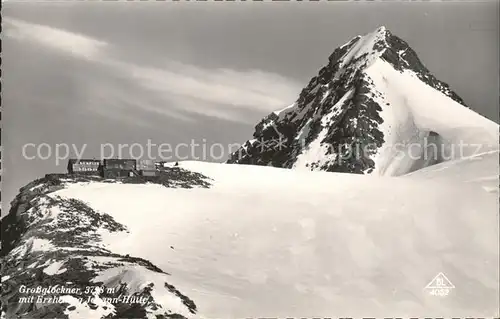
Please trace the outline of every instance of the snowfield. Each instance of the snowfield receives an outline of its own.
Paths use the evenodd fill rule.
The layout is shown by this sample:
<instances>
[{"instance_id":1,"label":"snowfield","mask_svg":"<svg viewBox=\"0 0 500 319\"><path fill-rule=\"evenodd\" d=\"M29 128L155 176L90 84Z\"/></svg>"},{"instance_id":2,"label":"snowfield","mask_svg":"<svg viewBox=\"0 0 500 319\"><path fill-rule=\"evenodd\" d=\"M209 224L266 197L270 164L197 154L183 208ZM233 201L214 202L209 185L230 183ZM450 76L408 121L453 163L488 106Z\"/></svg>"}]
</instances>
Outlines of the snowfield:
<instances>
[{"instance_id":1,"label":"snowfield","mask_svg":"<svg viewBox=\"0 0 500 319\"><path fill-rule=\"evenodd\" d=\"M73 184L52 194L67 198L81 199L96 210L109 214L129 229L131 234L101 232L105 247L116 253L143 257L172 275L168 280L197 304L199 318L316 317L425 317L486 317L499 316L499 287L498 150L471 158L443 163L400 177L300 171L268 167L194 162L181 162L180 167L206 175L214 180L212 188L179 189L150 185L107 184L101 183ZM424 288L441 271L455 286L446 297L433 296ZM101 274L101 280L108 275L110 281L115 274Z\"/></svg>"}]
</instances>

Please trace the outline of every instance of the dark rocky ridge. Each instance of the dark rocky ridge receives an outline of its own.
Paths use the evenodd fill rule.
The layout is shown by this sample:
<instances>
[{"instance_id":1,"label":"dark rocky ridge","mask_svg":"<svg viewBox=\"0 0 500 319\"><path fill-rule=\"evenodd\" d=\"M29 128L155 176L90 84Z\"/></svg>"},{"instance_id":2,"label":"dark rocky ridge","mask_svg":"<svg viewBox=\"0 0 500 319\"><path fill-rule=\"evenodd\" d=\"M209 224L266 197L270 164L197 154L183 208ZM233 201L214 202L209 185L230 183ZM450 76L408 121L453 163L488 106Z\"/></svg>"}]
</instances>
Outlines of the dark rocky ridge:
<instances>
[{"instance_id":1,"label":"dark rocky ridge","mask_svg":"<svg viewBox=\"0 0 500 319\"><path fill-rule=\"evenodd\" d=\"M104 318L145 318L147 312L155 312L157 318L187 318L183 315L166 309L151 296L152 289L163 289L179 299L189 313L193 314L197 312L196 304L189 298L168 282L169 274L148 261L138 257L117 254L100 246L101 239L96 230L105 230L111 233L128 232L127 227L117 222L108 214L97 212L81 201L51 196L49 194L64 188L66 183L87 182L113 182L99 177L60 174L49 174L24 186L13 201L8 215L1 220L2 244L0 253L2 274L2 290L0 299L1 303L2 317L10 318L68 318L67 312L75 309L67 303L51 302L47 303L19 302L24 295L18 290L21 285L29 287L47 287L56 285L77 287L83 290L88 286L99 286L105 283L91 281L102 271L119 267L123 269L139 269L143 272L162 274L165 278L162 287L155 287L151 283L139 291L131 292L125 284L112 287L113 291L104 291L99 294L99 298L116 298L121 294L148 299L145 304L119 302L114 304L115 314L109 314ZM209 179L202 175L177 168L166 169L159 178L146 178L148 182L158 183L168 187L188 188L195 187L210 187ZM43 269L55 262L62 262L66 271L50 275L45 273ZM34 239L49 241L55 248L50 250L40 251L33 249ZM144 183L143 178L126 178L122 183ZM57 207L59 211L57 218L52 218L50 211L52 207ZM103 310L91 302L86 305L93 310ZM105 262L96 262L94 258L105 258ZM76 299L83 294L73 294Z\"/></svg>"},{"instance_id":2,"label":"dark rocky ridge","mask_svg":"<svg viewBox=\"0 0 500 319\"><path fill-rule=\"evenodd\" d=\"M239 150L231 154L227 164L245 164L292 168L304 148L317 138L320 131L324 128L328 130L321 143L328 145L326 153L336 160L310 163L309 169L337 172L370 173L374 168L374 163L371 157L384 142L384 135L378 127L384 120L379 116L382 109L374 99L378 94L371 86L370 80L363 72L375 55L388 62L397 70L412 70L422 81L466 107L464 101L444 83L435 78L423 64L413 49L403 40L382 27L375 31L379 36L372 49L348 61L344 61L346 56L364 37L357 36L344 45L338 48L330 55L328 62L301 92L294 106L279 113L273 112L256 125L252 140L247 141ZM321 123L322 118L329 113L334 113L327 123ZM336 104L347 94L349 95L341 105ZM306 136L300 136L303 130L307 131ZM334 112L335 104L340 109Z\"/></svg>"}]
</instances>

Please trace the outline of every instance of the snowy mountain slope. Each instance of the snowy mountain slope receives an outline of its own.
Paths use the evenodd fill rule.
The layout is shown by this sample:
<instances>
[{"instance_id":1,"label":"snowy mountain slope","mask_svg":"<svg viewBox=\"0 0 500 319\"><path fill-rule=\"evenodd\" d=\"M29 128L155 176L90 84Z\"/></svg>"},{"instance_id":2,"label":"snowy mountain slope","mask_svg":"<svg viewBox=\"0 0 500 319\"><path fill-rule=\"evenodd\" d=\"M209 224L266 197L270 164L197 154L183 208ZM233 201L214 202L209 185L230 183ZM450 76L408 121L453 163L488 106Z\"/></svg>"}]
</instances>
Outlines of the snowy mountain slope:
<instances>
[{"instance_id":1,"label":"snowy mountain slope","mask_svg":"<svg viewBox=\"0 0 500 319\"><path fill-rule=\"evenodd\" d=\"M491 152L473 159L446 162L400 177L301 171L249 165L232 165L196 162L180 162L180 168L208 176L212 182L210 188L178 189L153 185L104 183L96 181L85 183L68 183L46 196L62 203L72 200L79 200L97 213L112 217L113 223L126 227L127 231L111 231L100 225L93 233L100 238L94 248L120 256L132 256L145 261L168 275L152 272L136 275L132 267L125 265L101 271L97 280L113 285L120 267L129 267L125 274L145 284L151 280L157 284L166 281L196 305L196 314L191 313L170 294L154 298L165 308L176 309L189 318L308 317L425 317L487 317L498 316L499 297L498 188L493 192L483 186L490 186L491 179L498 171L498 153ZM424 288L438 272L444 272L456 287L447 297L432 296ZM73 249L80 249L82 244L77 242ZM452 175L461 171L461 179Z\"/></svg>"},{"instance_id":2,"label":"snowy mountain slope","mask_svg":"<svg viewBox=\"0 0 500 319\"><path fill-rule=\"evenodd\" d=\"M442 180L444 183L455 184L473 184L488 192L499 192L499 178L500 174L499 157L499 150L478 154L473 156L446 162L424 168L403 176L406 178Z\"/></svg>"},{"instance_id":3,"label":"snowy mountain slope","mask_svg":"<svg viewBox=\"0 0 500 319\"><path fill-rule=\"evenodd\" d=\"M196 312L196 304L172 285L168 274L150 262L139 257L127 254L121 255L107 249L102 243L100 234L128 233L127 227L115 221L112 216L94 210L86 204L76 199L63 199L53 193L68 186L100 184L105 189L114 182L96 177L74 177L63 174L50 174L23 187L13 202L11 212L1 221L2 239L1 262L2 266L2 318L74 318L78 319L97 318L185 318ZM167 174L170 180L162 184L168 187L207 187L210 183L200 175L177 169ZM120 186L137 185L141 178L128 178ZM52 291L25 291L22 287L46 289L56 289ZM105 290L96 290L103 285L107 286ZM148 187L142 184L134 187Z\"/></svg>"},{"instance_id":4,"label":"snowy mountain slope","mask_svg":"<svg viewBox=\"0 0 500 319\"><path fill-rule=\"evenodd\" d=\"M227 163L251 164L290 168L358 173L374 173L380 175L401 175L443 161L473 154L478 147L481 153L498 147L498 125L463 106L464 102L444 83L438 80L427 70L407 43L392 34L386 28L382 27L369 34L356 37L343 46L335 50L328 63L301 93L297 101L283 110L271 113L258 124L252 140L245 143L242 148L232 154ZM429 145L438 150L430 156L424 156L423 151Z\"/></svg>"}]
</instances>

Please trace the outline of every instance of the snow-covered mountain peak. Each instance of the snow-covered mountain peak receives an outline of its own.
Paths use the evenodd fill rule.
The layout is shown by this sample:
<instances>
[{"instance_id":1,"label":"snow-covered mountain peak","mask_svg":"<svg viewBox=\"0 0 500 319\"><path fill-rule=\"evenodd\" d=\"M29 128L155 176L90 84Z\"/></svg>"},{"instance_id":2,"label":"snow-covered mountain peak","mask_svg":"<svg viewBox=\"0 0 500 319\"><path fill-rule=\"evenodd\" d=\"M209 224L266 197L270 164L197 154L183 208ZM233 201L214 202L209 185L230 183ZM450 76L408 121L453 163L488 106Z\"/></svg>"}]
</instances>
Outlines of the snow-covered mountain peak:
<instances>
[{"instance_id":1,"label":"snow-covered mountain peak","mask_svg":"<svg viewBox=\"0 0 500 319\"><path fill-rule=\"evenodd\" d=\"M352 79L357 73L362 72L369 67L380 58L389 63L397 70L401 71L406 70L411 70L423 81L427 84L434 87L450 97L460 104L465 105L464 101L456 94L450 90L447 84L436 79L424 65L420 60L416 52L410 47L408 43L395 35L384 26L381 26L371 32L363 35L358 35L342 46L335 50L329 58L329 65L334 69L338 69L335 74L337 78L341 78L341 74L346 73Z\"/></svg>"},{"instance_id":2,"label":"snow-covered mountain peak","mask_svg":"<svg viewBox=\"0 0 500 319\"><path fill-rule=\"evenodd\" d=\"M478 149L482 151L498 148L498 125L469 110L462 99L444 83L435 78L420 60L416 52L403 40L393 34L386 27L382 26L365 35L355 37L333 51L327 63L302 91L297 99L292 105L270 114L257 124L252 138L230 157L227 163L251 164L290 168L357 173L375 173L385 175L401 175L443 161L471 155ZM432 155L426 154L432 147ZM456 150L457 143L461 149Z\"/></svg>"},{"instance_id":3,"label":"snow-covered mountain peak","mask_svg":"<svg viewBox=\"0 0 500 319\"><path fill-rule=\"evenodd\" d=\"M381 56L381 54L390 46L386 40L388 33L385 27L380 27L374 31L365 35L355 37L351 41L347 43L347 47L351 48L340 58L339 73L346 70L346 68L352 63L354 67L351 70L358 68L365 68L373 61Z\"/></svg>"}]
</instances>

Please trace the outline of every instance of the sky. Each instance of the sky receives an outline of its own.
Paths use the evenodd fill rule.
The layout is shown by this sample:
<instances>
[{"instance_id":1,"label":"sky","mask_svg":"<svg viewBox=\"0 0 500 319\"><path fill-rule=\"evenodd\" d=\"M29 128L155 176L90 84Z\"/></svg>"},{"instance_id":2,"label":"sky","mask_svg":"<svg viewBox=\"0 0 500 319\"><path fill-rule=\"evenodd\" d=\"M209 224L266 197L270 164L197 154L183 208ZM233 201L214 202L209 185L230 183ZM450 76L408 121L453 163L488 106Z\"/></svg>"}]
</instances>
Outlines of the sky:
<instances>
[{"instance_id":1,"label":"sky","mask_svg":"<svg viewBox=\"0 0 500 319\"><path fill-rule=\"evenodd\" d=\"M65 171L67 160L55 160L56 144L67 145L71 157L82 153L87 158L99 156L102 145L109 143L117 154L118 144L124 144L124 154L130 155L132 143L176 145L198 143L197 156L216 143L225 147L202 159L220 161L226 160L230 143L241 143L250 138L254 127L262 117L295 102L301 90L326 62L333 50L357 35L369 33L382 25L407 42L436 77L445 82L475 111L498 123L499 83L498 1L468 2L350 2L346 3L318 2L257 3L253 2L90 2L4 2L2 10L3 137L2 214L6 213L7 205L23 185L47 173ZM39 145L45 159L33 158ZM65 155L65 147L59 146L59 155ZM158 156L157 148L152 147L152 155ZM190 156L185 149L180 155Z\"/></svg>"}]
</instances>

